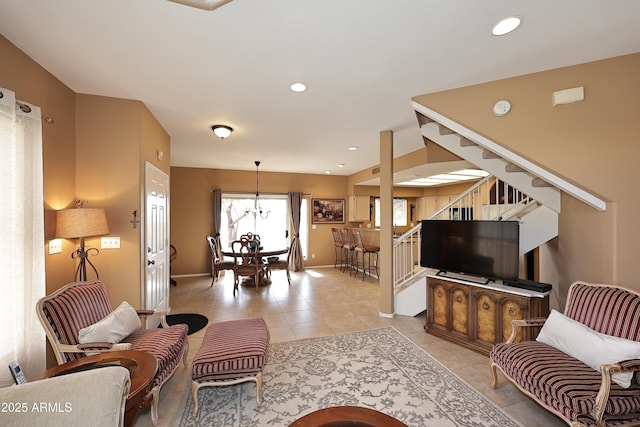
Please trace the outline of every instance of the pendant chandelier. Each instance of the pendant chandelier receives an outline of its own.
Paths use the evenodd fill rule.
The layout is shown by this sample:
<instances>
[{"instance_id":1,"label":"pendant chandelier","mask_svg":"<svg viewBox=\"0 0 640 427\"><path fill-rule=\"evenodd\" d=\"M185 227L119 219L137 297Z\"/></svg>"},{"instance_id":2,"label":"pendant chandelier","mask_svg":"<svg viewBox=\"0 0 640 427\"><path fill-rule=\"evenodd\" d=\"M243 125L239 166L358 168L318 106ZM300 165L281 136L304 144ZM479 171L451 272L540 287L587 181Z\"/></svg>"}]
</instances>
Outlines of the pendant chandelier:
<instances>
[{"instance_id":1,"label":"pendant chandelier","mask_svg":"<svg viewBox=\"0 0 640 427\"><path fill-rule=\"evenodd\" d=\"M264 212L260 204L259 195L259 170L260 161L255 161L256 169L256 191L254 203L254 208L252 211L247 208L246 213L249 214L249 213L253 214L255 220L258 216L263 219L267 219L271 211Z\"/></svg>"}]
</instances>

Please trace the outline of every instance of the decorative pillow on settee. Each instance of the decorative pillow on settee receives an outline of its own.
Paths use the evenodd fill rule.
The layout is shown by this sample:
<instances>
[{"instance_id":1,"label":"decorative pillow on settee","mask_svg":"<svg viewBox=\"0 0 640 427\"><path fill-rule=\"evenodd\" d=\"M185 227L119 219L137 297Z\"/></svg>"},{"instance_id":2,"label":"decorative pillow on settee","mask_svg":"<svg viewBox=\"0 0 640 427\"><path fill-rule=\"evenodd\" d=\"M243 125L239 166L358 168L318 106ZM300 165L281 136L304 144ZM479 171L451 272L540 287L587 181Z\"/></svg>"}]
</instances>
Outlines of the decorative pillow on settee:
<instances>
[{"instance_id":1,"label":"decorative pillow on settee","mask_svg":"<svg viewBox=\"0 0 640 427\"><path fill-rule=\"evenodd\" d=\"M94 342L103 342L118 343L123 339L141 328L141 322L136 310L124 300L115 310L98 322L80 330L79 333L79 344Z\"/></svg>"},{"instance_id":2,"label":"decorative pillow on settee","mask_svg":"<svg viewBox=\"0 0 640 427\"><path fill-rule=\"evenodd\" d=\"M551 346L579 360L599 372L601 364L611 364L632 359L640 359L640 342L620 338L600 333L552 309L536 340ZM633 373L617 373L612 376L612 380L624 388L630 387Z\"/></svg>"}]
</instances>

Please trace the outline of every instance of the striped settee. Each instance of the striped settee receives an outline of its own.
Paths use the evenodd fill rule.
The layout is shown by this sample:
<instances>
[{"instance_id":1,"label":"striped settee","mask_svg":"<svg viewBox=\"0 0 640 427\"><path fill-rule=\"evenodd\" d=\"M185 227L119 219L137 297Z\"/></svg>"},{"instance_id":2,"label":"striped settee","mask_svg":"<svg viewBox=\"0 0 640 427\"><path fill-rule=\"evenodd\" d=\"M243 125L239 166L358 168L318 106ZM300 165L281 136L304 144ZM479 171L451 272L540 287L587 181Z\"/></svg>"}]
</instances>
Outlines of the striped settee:
<instances>
[{"instance_id":1,"label":"striped settee","mask_svg":"<svg viewBox=\"0 0 640 427\"><path fill-rule=\"evenodd\" d=\"M181 324L170 326L166 323L165 312L139 310L139 316L159 316L163 328L140 329L120 341L127 348L118 348L109 343L91 343L79 344L79 331L100 321L113 311L104 285L100 280L91 282L77 282L66 285L53 293L40 299L36 305L36 312L54 352L59 365L96 352L127 349L151 353L157 359L158 369L150 390L142 400L141 408L152 402L151 412L152 422L156 426L159 395L161 387L173 374L182 360L185 367L188 348L187 325Z\"/></svg>"},{"instance_id":2,"label":"striped settee","mask_svg":"<svg viewBox=\"0 0 640 427\"><path fill-rule=\"evenodd\" d=\"M497 385L497 369L526 394L534 399L545 408L562 418L571 426L589 427L594 426L640 426L640 359L627 360L601 366L600 372L555 348L539 341L514 342L517 327L543 326L545 319L514 320L512 336L506 342L494 345L490 357L494 389ZM565 308L564 315L600 333L640 342L640 293L615 286L575 282L570 287ZM612 373L633 371L630 388L624 388L612 381Z\"/></svg>"}]
</instances>

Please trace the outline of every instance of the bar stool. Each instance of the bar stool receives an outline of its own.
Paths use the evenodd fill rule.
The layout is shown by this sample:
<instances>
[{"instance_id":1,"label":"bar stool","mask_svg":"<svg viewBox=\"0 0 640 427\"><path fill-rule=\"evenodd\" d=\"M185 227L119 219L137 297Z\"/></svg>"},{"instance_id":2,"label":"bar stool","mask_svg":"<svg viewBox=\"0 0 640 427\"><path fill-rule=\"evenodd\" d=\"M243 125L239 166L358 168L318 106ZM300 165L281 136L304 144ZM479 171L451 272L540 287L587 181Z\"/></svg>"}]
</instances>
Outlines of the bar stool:
<instances>
[{"instance_id":1,"label":"bar stool","mask_svg":"<svg viewBox=\"0 0 640 427\"><path fill-rule=\"evenodd\" d=\"M356 274L360 266L362 267L363 277L362 275L363 281L367 272L371 275L371 271L374 271L379 281L378 262L380 247L373 245L365 245L362 238L360 231L352 228L351 233L353 237L355 260L355 268ZM375 255L375 261L372 266L371 255ZM362 263L358 262L360 254L362 257ZM365 264L365 255L367 255L368 264Z\"/></svg>"},{"instance_id":2,"label":"bar stool","mask_svg":"<svg viewBox=\"0 0 640 427\"><path fill-rule=\"evenodd\" d=\"M342 271L344 272L348 267L350 276L353 268L353 256L355 247L352 239L351 234L347 228L343 228L339 230L341 235L341 240L343 244L343 252L342 256L344 269Z\"/></svg>"},{"instance_id":3,"label":"bar stool","mask_svg":"<svg viewBox=\"0 0 640 427\"><path fill-rule=\"evenodd\" d=\"M342 237L339 228L332 228L332 233L334 245L335 254L335 258L334 269L339 265L342 272L344 262L343 257L343 246Z\"/></svg>"}]
</instances>

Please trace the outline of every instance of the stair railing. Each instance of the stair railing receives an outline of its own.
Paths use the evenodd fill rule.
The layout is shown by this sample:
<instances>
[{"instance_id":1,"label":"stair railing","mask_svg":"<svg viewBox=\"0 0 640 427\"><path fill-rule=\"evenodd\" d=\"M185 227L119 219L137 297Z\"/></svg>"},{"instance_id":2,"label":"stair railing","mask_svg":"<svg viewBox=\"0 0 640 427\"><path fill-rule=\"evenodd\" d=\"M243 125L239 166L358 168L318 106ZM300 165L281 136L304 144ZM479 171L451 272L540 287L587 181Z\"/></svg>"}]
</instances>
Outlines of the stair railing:
<instances>
[{"instance_id":1,"label":"stair railing","mask_svg":"<svg viewBox=\"0 0 640 427\"><path fill-rule=\"evenodd\" d=\"M426 219L469 220L475 219L490 220L510 220L518 217L520 213L537 205L536 201L511 185L492 176L488 176L479 181L448 204L437 211ZM422 230L421 223L419 220L418 224L394 240L393 248L394 272L394 291L398 290L404 286L411 283L422 274L424 269L420 266Z\"/></svg>"}]
</instances>

